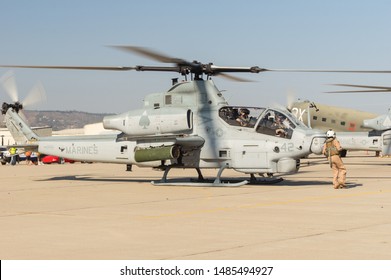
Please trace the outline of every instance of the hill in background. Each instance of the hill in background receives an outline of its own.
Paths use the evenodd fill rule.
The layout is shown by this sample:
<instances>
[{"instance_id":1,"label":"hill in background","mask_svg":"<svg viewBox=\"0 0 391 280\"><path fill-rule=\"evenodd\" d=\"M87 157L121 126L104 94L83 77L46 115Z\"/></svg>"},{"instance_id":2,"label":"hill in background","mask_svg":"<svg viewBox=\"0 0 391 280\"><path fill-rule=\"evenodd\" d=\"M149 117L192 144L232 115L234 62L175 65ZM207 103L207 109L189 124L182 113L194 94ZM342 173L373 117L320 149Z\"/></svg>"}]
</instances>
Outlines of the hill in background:
<instances>
[{"instance_id":1,"label":"hill in background","mask_svg":"<svg viewBox=\"0 0 391 280\"><path fill-rule=\"evenodd\" d=\"M106 114L90 113L75 111L40 111L22 110L27 119L29 123L29 125L34 127L49 126L55 131L66 129L82 128L87 124L102 122L104 116L111 115L114 114ZM1 126L4 126L3 120L4 116L1 114L0 119Z\"/></svg>"}]
</instances>

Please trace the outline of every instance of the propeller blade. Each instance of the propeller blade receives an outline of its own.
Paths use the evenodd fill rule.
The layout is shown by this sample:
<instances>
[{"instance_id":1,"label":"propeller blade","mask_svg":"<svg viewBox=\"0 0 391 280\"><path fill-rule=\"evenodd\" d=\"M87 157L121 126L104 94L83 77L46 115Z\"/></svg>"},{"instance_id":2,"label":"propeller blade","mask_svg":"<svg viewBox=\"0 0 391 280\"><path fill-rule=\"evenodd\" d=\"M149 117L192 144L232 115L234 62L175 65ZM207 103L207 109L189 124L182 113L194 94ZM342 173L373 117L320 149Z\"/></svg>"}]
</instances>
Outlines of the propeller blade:
<instances>
[{"instance_id":1,"label":"propeller blade","mask_svg":"<svg viewBox=\"0 0 391 280\"><path fill-rule=\"evenodd\" d=\"M18 98L18 93L14 75L12 71L9 71L1 77L0 81L6 92L9 96L11 98L12 102L16 102L19 101Z\"/></svg>"},{"instance_id":2,"label":"propeller blade","mask_svg":"<svg viewBox=\"0 0 391 280\"><path fill-rule=\"evenodd\" d=\"M119 71L123 71L136 70L136 67L115 66L48 66L44 65L40 66L26 65L0 65L1 68L21 68L42 69L55 69L76 70L98 70Z\"/></svg>"},{"instance_id":3,"label":"propeller blade","mask_svg":"<svg viewBox=\"0 0 391 280\"><path fill-rule=\"evenodd\" d=\"M38 82L32 89L26 97L22 103L24 107L31 107L39 103L46 102L46 92L41 82Z\"/></svg>"},{"instance_id":4,"label":"propeller blade","mask_svg":"<svg viewBox=\"0 0 391 280\"><path fill-rule=\"evenodd\" d=\"M292 90L288 90L286 98L287 108L290 112L292 109L293 105L296 100L294 92Z\"/></svg>"}]
</instances>

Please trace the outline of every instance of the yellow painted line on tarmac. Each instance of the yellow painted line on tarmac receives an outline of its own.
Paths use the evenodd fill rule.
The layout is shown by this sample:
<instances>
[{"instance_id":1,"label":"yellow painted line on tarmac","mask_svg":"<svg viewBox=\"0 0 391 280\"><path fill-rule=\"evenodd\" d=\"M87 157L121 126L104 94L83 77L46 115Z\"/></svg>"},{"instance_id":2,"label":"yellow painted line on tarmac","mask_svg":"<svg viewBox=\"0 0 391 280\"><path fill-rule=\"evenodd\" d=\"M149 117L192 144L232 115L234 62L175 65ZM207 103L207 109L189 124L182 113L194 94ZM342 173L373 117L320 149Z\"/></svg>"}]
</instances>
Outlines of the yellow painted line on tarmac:
<instances>
[{"instance_id":1,"label":"yellow painted line on tarmac","mask_svg":"<svg viewBox=\"0 0 391 280\"><path fill-rule=\"evenodd\" d=\"M191 216L195 215L202 214L233 211L243 209L252 209L270 206L285 205L303 203L308 202L323 201L335 199L348 198L361 197L366 196L377 195L387 193L391 193L391 190L380 190L376 191L371 191L356 193L349 193L324 196L320 196L306 197L298 199L292 199L275 201L255 203L251 204L234 206L228 207L219 207L207 209L203 209L190 211L183 211L158 215L139 216L140 219L154 219L174 217L187 216ZM338 191L349 191L347 190L335 190ZM205 198L209 199L210 197Z\"/></svg>"}]
</instances>

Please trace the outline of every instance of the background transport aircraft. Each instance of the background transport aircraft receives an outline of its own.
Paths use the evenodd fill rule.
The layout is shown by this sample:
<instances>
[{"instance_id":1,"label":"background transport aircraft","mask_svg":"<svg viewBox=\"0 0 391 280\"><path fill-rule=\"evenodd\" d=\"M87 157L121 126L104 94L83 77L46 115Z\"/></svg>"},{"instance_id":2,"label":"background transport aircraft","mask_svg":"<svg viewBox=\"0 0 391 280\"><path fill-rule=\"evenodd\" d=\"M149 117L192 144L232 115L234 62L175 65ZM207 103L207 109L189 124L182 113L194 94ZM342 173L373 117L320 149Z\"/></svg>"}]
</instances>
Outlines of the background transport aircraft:
<instances>
[{"instance_id":1,"label":"background transport aircraft","mask_svg":"<svg viewBox=\"0 0 391 280\"><path fill-rule=\"evenodd\" d=\"M337 132L360 132L373 130L373 128L365 125L364 121L376 118L378 115L373 113L356 110L342 107L325 105L307 100L302 101L298 100L290 105L289 108L296 117L310 127L327 131L328 129L332 129Z\"/></svg>"},{"instance_id":2,"label":"background transport aircraft","mask_svg":"<svg viewBox=\"0 0 391 280\"><path fill-rule=\"evenodd\" d=\"M342 146L347 150L364 150L380 152L384 155L391 155L391 112L382 115L341 107L328 105L312 102L307 100L303 101L298 100L288 106L292 113L309 127L325 131L332 129L337 132L337 136L340 141ZM368 85L369 90L359 92L372 92L372 88L376 88L376 92L380 92L391 91L391 88L387 88L381 87L384 90L378 90L380 87L369 87ZM343 86L353 86L355 85L337 84ZM338 92L354 92L352 91L335 91ZM358 87L367 87L365 86L355 86Z\"/></svg>"}]
</instances>

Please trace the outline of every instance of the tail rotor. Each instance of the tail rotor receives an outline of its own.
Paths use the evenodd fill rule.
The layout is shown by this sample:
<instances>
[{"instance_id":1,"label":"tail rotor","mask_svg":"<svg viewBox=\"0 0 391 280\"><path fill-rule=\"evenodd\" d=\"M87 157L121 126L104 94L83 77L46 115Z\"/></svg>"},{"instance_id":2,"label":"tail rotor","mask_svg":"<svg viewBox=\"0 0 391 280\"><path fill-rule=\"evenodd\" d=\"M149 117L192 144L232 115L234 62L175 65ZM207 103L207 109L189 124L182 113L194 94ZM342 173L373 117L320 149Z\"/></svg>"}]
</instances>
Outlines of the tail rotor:
<instances>
[{"instance_id":1,"label":"tail rotor","mask_svg":"<svg viewBox=\"0 0 391 280\"><path fill-rule=\"evenodd\" d=\"M41 82L39 82L33 87L25 98L22 102L20 101L16 83L14 75L12 71L9 71L0 78L0 82L5 91L10 98L13 103L9 103L3 102L1 110L4 115L9 108L13 108L17 113L25 107L30 107L42 102L46 101L46 93L44 88Z\"/></svg>"}]
</instances>

